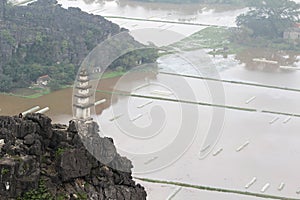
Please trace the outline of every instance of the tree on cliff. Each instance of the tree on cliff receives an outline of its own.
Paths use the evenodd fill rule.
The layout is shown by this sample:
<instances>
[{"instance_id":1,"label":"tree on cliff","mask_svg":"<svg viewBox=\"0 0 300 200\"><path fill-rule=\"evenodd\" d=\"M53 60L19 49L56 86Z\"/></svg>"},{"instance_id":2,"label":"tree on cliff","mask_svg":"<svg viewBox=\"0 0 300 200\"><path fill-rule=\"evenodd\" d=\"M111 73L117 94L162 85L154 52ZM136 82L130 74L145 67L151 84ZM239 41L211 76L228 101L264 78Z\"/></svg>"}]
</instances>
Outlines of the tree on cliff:
<instances>
[{"instance_id":1,"label":"tree on cliff","mask_svg":"<svg viewBox=\"0 0 300 200\"><path fill-rule=\"evenodd\" d=\"M274 38L282 37L284 30L292 26L292 24L298 21L300 16L300 4L295 3L294 1L286 0L253 0L250 4L250 10L245 14L238 16L236 21L238 26L245 28L250 29L253 37L261 36L265 37Z\"/></svg>"}]
</instances>

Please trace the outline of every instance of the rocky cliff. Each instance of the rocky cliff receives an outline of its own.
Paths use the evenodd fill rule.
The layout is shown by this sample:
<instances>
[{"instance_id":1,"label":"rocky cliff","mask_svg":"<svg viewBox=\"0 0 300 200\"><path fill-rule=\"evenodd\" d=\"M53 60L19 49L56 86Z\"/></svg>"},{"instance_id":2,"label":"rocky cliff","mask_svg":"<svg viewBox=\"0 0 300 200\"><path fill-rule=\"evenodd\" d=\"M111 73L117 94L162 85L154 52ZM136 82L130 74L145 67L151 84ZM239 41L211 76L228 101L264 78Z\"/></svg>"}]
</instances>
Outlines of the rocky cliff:
<instances>
[{"instance_id":1,"label":"rocky cliff","mask_svg":"<svg viewBox=\"0 0 300 200\"><path fill-rule=\"evenodd\" d=\"M29 114L22 118L3 116L0 117L0 200L17 199L85 199L102 200L106 199L127 200L141 200L146 199L146 193L143 187L132 180L131 172L132 164L127 158L122 157L118 154L111 138L100 138L97 133L98 127L96 123L92 123L89 133L94 138L98 145L97 150L103 158L103 160L110 160L108 164L104 164L95 159L86 149L81 141L74 121L70 121L69 126L56 124L51 125L51 119L42 114ZM122 172L115 169L123 169Z\"/></svg>"}]
</instances>

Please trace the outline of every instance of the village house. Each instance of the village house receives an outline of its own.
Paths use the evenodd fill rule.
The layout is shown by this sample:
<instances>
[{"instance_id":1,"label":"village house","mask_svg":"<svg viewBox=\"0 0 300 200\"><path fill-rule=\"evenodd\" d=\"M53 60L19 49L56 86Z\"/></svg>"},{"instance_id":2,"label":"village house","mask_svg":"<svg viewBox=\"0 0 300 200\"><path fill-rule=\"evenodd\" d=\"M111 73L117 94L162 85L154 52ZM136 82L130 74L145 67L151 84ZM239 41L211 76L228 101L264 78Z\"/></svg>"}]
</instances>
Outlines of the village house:
<instances>
[{"instance_id":1,"label":"village house","mask_svg":"<svg viewBox=\"0 0 300 200\"><path fill-rule=\"evenodd\" d=\"M295 25L284 32L283 38L286 39L296 40L300 40L300 23L296 23Z\"/></svg>"},{"instance_id":2,"label":"village house","mask_svg":"<svg viewBox=\"0 0 300 200\"><path fill-rule=\"evenodd\" d=\"M49 76L50 75L43 75L45 76L40 76L37 80L36 82L38 86L42 87L46 87L51 79Z\"/></svg>"}]
</instances>

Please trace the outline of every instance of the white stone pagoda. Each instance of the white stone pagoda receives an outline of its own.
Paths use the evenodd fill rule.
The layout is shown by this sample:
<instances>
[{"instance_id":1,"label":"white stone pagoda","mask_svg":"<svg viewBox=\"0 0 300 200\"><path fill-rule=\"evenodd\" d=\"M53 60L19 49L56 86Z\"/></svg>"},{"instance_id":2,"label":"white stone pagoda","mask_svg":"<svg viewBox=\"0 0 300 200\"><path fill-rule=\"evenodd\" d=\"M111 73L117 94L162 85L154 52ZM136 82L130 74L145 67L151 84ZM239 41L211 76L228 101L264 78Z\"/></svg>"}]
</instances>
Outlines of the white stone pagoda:
<instances>
[{"instance_id":1,"label":"white stone pagoda","mask_svg":"<svg viewBox=\"0 0 300 200\"><path fill-rule=\"evenodd\" d=\"M90 102L90 98L94 95L90 93L90 89L92 88L92 85L89 84L89 77L86 69L82 69L79 74L77 81L77 85L75 86L77 90L77 93L74 95L76 99L76 103L74 105L75 109L75 115L76 119L84 121L87 121L92 120L91 115L91 108L94 104Z\"/></svg>"}]
</instances>

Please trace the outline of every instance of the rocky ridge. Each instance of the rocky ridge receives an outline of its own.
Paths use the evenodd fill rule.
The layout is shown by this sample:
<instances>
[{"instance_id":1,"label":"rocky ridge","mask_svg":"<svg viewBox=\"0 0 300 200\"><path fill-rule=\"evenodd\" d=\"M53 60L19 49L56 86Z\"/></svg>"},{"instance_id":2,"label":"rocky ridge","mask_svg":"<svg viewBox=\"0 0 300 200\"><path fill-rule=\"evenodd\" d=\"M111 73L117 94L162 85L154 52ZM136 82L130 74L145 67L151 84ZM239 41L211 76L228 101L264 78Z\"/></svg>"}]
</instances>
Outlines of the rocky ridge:
<instances>
[{"instance_id":1,"label":"rocky ridge","mask_svg":"<svg viewBox=\"0 0 300 200\"><path fill-rule=\"evenodd\" d=\"M70 121L69 126L57 124L51 124L51 119L42 114L27 114L24 118L4 116L0 116L0 199L4 200L13 199L81 199L103 200L105 199L128 200L141 200L146 199L146 193L143 187L133 181L131 174L132 165L130 160L118 154L111 138L101 138L98 134L98 127L95 122L90 125L89 133L94 139L88 141L96 141L98 154L105 160L109 160L109 163L103 164L93 157L86 149L77 130L75 121Z\"/></svg>"}]
</instances>

